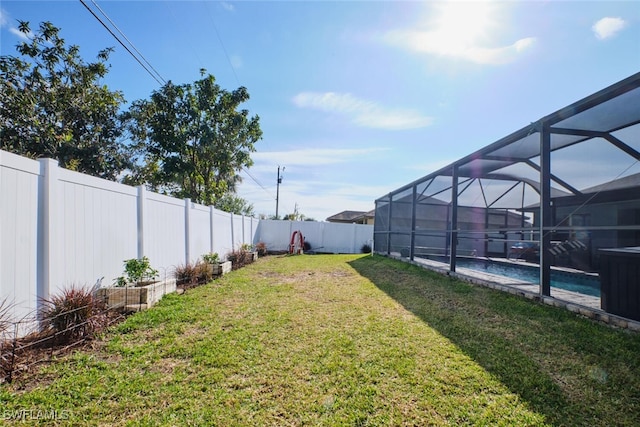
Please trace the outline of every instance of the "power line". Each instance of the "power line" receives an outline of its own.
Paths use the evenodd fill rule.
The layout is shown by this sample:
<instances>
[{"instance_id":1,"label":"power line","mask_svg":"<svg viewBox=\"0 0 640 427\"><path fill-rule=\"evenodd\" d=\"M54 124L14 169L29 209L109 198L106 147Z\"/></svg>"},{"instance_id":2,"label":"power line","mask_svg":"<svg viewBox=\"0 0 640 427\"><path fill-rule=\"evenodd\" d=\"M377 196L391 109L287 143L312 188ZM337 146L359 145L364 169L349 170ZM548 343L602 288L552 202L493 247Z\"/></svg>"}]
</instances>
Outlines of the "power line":
<instances>
[{"instance_id":1,"label":"power line","mask_svg":"<svg viewBox=\"0 0 640 427\"><path fill-rule=\"evenodd\" d=\"M92 0L92 2L96 7L109 22L118 32L118 33L124 37L124 38L135 51L139 56L153 71L160 79L164 83L166 84L166 81L160 74L144 56L127 37L119 28L100 7L95 0Z\"/></svg>"},{"instance_id":2,"label":"power line","mask_svg":"<svg viewBox=\"0 0 640 427\"><path fill-rule=\"evenodd\" d=\"M84 0L80 0L81 3L121 45L147 72L157 83L161 85L166 84L166 81L162 77L151 65L144 57L110 19L102 9L98 6L94 0L92 2L126 40L138 54L149 66L156 74L152 73L150 69L145 66L138 56L135 55L122 41L108 26L85 2Z\"/></svg>"},{"instance_id":3,"label":"power line","mask_svg":"<svg viewBox=\"0 0 640 427\"><path fill-rule=\"evenodd\" d=\"M212 15L210 9L209 11L209 16L213 26L214 30L219 41L228 63L229 63L231 69L238 85L241 85L238 76L228 53L221 37L214 19Z\"/></svg>"},{"instance_id":4,"label":"power line","mask_svg":"<svg viewBox=\"0 0 640 427\"><path fill-rule=\"evenodd\" d=\"M242 85L238 76L235 68L220 34L213 15L210 8L206 8L209 13L209 18L211 22L223 52L235 78L236 82L239 86L243 86ZM250 174L246 168L242 169L250 176L252 180L264 190L268 193L264 186L255 178ZM276 195L276 200L278 197ZM250 103L250 100L247 102Z\"/></svg>"},{"instance_id":5,"label":"power line","mask_svg":"<svg viewBox=\"0 0 640 427\"><path fill-rule=\"evenodd\" d=\"M271 197L274 196L259 182L258 182L256 178L251 175L247 169L243 167L242 169L257 185L261 188Z\"/></svg>"}]
</instances>

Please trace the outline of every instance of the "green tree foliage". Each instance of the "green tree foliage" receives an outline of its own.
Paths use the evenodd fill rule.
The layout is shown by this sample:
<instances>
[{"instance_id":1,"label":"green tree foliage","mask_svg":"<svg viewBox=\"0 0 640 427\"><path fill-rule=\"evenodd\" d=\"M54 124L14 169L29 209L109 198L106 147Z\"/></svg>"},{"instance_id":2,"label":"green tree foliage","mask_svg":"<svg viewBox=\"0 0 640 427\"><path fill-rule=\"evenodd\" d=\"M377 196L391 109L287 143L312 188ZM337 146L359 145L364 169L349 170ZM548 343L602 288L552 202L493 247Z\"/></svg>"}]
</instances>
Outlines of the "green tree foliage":
<instances>
[{"instance_id":1,"label":"green tree foliage","mask_svg":"<svg viewBox=\"0 0 640 427\"><path fill-rule=\"evenodd\" d=\"M302 214L295 212L286 215L282 218L283 220L296 221L316 221L314 218L308 217L303 214ZM280 219L274 217L269 218L272 219Z\"/></svg>"},{"instance_id":2,"label":"green tree foliage","mask_svg":"<svg viewBox=\"0 0 640 427\"><path fill-rule=\"evenodd\" d=\"M81 59L78 46L67 46L58 29L48 22L41 23L37 32L32 33L28 22L19 21L19 30L29 36L29 41L17 44L18 56L0 55L0 148L25 156L54 158L63 167L113 180L128 166L128 158L118 140L123 130L117 114L124 99L121 92L111 91L99 82L108 72L107 60L112 49L100 50L96 62L86 63Z\"/></svg>"},{"instance_id":3,"label":"green tree foliage","mask_svg":"<svg viewBox=\"0 0 640 427\"><path fill-rule=\"evenodd\" d=\"M239 215L254 216L254 209L253 205L249 203L244 199L231 192L227 192L222 196L220 198L216 199L213 205L215 208L223 211L233 213Z\"/></svg>"},{"instance_id":4,"label":"green tree foliage","mask_svg":"<svg viewBox=\"0 0 640 427\"><path fill-rule=\"evenodd\" d=\"M137 143L141 159L140 165L126 178L126 182L133 184L145 184L149 189L177 197L188 197L198 203L212 205L226 193L234 191L240 179L238 171L253 164L249 154L255 150L254 145L262 136L258 116L249 117L247 109L238 110L239 106L250 98L246 88L241 87L231 92L221 89L212 75L205 76L202 69L202 78L191 84L175 85L169 82L151 95L151 99L135 101L130 109L128 118L132 137Z\"/></svg>"},{"instance_id":5,"label":"green tree foliage","mask_svg":"<svg viewBox=\"0 0 640 427\"><path fill-rule=\"evenodd\" d=\"M299 212L299 211L297 203L294 208L294 212L286 215L283 218L283 220L296 221L315 221L315 219L313 218L308 217L303 214ZM272 219L280 219L278 218L269 218Z\"/></svg>"}]
</instances>

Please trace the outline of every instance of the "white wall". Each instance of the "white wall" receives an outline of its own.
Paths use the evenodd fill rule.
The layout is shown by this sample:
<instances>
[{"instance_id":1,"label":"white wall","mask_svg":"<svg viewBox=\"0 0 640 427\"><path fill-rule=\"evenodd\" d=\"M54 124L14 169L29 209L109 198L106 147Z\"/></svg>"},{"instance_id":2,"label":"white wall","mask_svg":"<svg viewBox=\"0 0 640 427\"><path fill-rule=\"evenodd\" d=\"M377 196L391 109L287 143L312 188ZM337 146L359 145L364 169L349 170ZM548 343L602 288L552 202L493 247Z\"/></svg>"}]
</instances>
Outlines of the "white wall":
<instances>
[{"instance_id":1,"label":"white wall","mask_svg":"<svg viewBox=\"0 0 640 427\"><path fill-rule=\"evenodd\" d=\"M40 166L38 162L5 152L0 150L0 302L6 299L10 303L18 304L23 310L15 309L11 315L16 320L36 309L37 281L37 264L38 190L41 183L40 174Z\"/></svg>"},{"instance_id":2,"label":"white wall","mask_svg":"<svg viewBox=\"0 0 640 427\"><path fill-rule=\"evenodd\" d=\"M63 287L93 284L104 275L105 280L111 280L122 273L123 259L137 258L137 190L131 187L60 168L53 161L43 160L57 170L50 187L52 192L49 207L50 212L49 221L50 247L48 255L50 275L48 294L58 294ZM39 236L45 237L46 230L39 230Z\"/></svg>"},{"instance_id":3,"label":"white wall","mask_svg":"<svg viewBox=\"0 0 640 427\"><path fill-rule=\"evenodd\" d=\"M232 236L232 231L231 222L235 219L233 214L228 213L212 209L210 217L211 223L214 224L211 228L213 231L213 235L212 252L215 252L219 254L221 258L224 258L234 247ZM219 226L214 225L219 223Z\"/></svg>"},{"instance_id":4,"label":"white wall","mask_svg":"<svg viewBox=\"0 0 640 427\"><path fill-rule=\"evenodd\" d=\"M142 187L135 188L60 168L51 159L31 160L0 150L0 301L6 300L15 306L12 315L14 320L34 315L38 302L70 286L89 286L102 279L103 285L109 285L123 273L124 260L147 256L163 278L172 276L175 267L198 260L204 253L217 252L224 258L229 251L245 243L253 243L258 220L234 215L194 203L187 199L181 200L147 191Z\"/></svg>"},{"instance_id":5,"label":"white wall","mask_svg":"<svg viewBox=\"0 0 640 427\"><path fill-rule=\"evenodd\" d=\"M351 224L346 224L326 222L300 221L260 220L253 243L260 241L265 243L269 251L288 251L292 234L296 231L300 231L304 237L305 241L309 243L312 251L331 253L360 253L364 244L372 245L373 233L373 225Z\"/></svg>"},{"instance_id":6,"label":"white wall","mask_svg":"<svg viewBox=\"0 0 640 427\"><path fill-rule=\"evenodd\" d=\"M185 200L177 199L171 197L150 192L145 190L142 202L146 202L142 219L142 225L144 237L143 246L134 257L147 256L155 268L159 269L162 276L170 276L171 270L180 265L186 263L185 206Z\"/></svg>"},{"instance_id":7,"label":"white wall","mask_svg":"<svg viewBox=\"0 0 640 427\"><path fill-rule=\"evenodd\" d=\"M172 276L175 267L198 260L204 253L217 252L223 259L231 251L245 244L265 242L268 250L287 251L292 233L299 230L315 251L333 253L359 253L363 244L372 244L373 226L369 225L261 220L223 212L210 207L150 192L141 187L132 187L60 168L50 159L32 160L0 150L0 299L15 305L12 315L14 320L34 315L38 302L70 286L90 286L100 279L104 285L111 285L117 277L123 274L124 260L147 256L163 278Z\"/></svg>"}]
</instances>

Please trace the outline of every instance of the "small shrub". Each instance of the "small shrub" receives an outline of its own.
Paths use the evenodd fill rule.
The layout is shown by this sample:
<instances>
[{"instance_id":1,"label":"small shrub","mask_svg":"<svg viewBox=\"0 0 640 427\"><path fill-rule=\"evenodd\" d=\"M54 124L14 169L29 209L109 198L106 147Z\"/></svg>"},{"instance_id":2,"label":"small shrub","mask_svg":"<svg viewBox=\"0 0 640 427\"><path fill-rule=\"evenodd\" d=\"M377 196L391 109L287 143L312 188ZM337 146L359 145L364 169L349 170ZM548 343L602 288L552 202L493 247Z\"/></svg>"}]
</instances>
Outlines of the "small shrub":
<instances>
[{"instance_id":1,"label":"small shrub","mask_svg":"<svg viewBox=\"0 0 640 427\"><path fill-rule=\"evenodd\" d=\"M205 263L211 264L215 264L219 262L220 262L219 255L215 252L214 252L202 255L202 258Z\"/></svg>"},{"instance_id":2,"label":"small shrub","mask_svg":"<svg viewBox=\"0 0 640 427\"><path fill-rule=\"evenodd\" d=\"M361 253L371 253L371 246L368 244L363 244L361 248Z\"/></svg>"},{"instance_id":3,"label":"small shrub","mask_svg":"<svg viewBox=\"0 0 640 427\"><path fill-rule=\"evenodd\" d=\"M43 307L40 313L40 319L44 328L44 334L52 336L54 344L64 344L90 337L109 322L104 301L96 297L96 287L73 287L64 288L60 294L43 300Z\"/></svg>"},{"instance_id":4,"label":"small shrub","mask_svg":"<svg viewBox=\"0 0 640 427\"><path fill-rule=\"evenodd\" d=\"M195 276L194 265L189 263L177 266L174 271L174 277L176 280L178 285L188 283L192 283L193 279Z\"/></svg>"},{"instance_id":5,"label":"small shrub","mask_svg":"<svg viewBox=\"0 0 640 427\"><path fill-rule=\"evenodd\" d=\"M235 270L245 266L253 261L253 256L252 252L245 250L243 245L240 249L234 250L227 254L226 259L232 262L232 269Z\"/></svg>"},{"instance_id":6,"label":"small shrub","mask_svg":"<svg viewBox=\"0 0 640 427\"><path fill-rule=\"evenodd\" d=\"M116 283L117 286L125 286L130 283L132 283L136 285L142 282L152 280L158 275L158 271L151 267L149 259L145 256L140 259L130 259L124 261L125 271L125 275L117 278Z\"/></svg>"},{"instance_id":7,"label":"small shrub","mask_svg":"<svg viewBox=\"0 0 640 427\"><path fill-rule=\"evenodd\" d=\"M177 267L173 273L178 285L189 285L193 286L206 283L212 280L213 276L208 263L204 263L199 261L195 263L188 263Z\"/></svg>"},{"instance_id":8,"label":"small shrub","mask_svg":"<svg viewBox=\"0 0 640 427\"><path fill-rule=\"evenodd\" d=\"M305 240L303 244L303 249L306 253L306 251L310 251L312 247L310 243L309 242Z\"/></svg>"},{"instance_id":9,"label":"small shrub","mask_svg":"<svg viewBox=\"0 0 640 427\"><path fill-rule=\"evenodd\" d=\"M197 283L201 284L205 284L213 280L213 271L209 264L205 263L197 262L195 266L195 274L197 279Z\"/></svg>"},{"instance_id":10,"label":"small shrub","mask_svg":"<svg viewBox=\"0 0 640 427\"><path fill-rule=\"evenodd\" d=\"M267 248L266 243L262 242L258 242L255 246L255 250L257 251L259 256L262 257L267 255Z\"/></svg>"}]
</instances>

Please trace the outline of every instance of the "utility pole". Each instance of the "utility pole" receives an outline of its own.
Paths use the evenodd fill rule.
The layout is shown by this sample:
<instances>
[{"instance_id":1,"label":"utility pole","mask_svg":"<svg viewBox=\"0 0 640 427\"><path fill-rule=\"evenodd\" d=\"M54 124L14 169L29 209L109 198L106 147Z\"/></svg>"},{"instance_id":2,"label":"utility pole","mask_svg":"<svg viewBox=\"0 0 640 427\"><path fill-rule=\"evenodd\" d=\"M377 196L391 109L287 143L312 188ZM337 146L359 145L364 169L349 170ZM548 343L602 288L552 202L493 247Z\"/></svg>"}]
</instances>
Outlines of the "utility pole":
<instances>
[{"instance_id":1,"label":"utility pole","mask_svg":"<svg viewBox=\"0 0 640 427\"><path fill-rule=\"evenodd\" d=\"M282 177L280 175L280 166L278 166L277 179L277 186L276 205L276 211L275 218L278 219L279 219L278 215L279 195L279 185L280 185L282 181ZM284 172L285 168L286 167L282 167L282 171Z\"/></svg>"}]
</instances>

